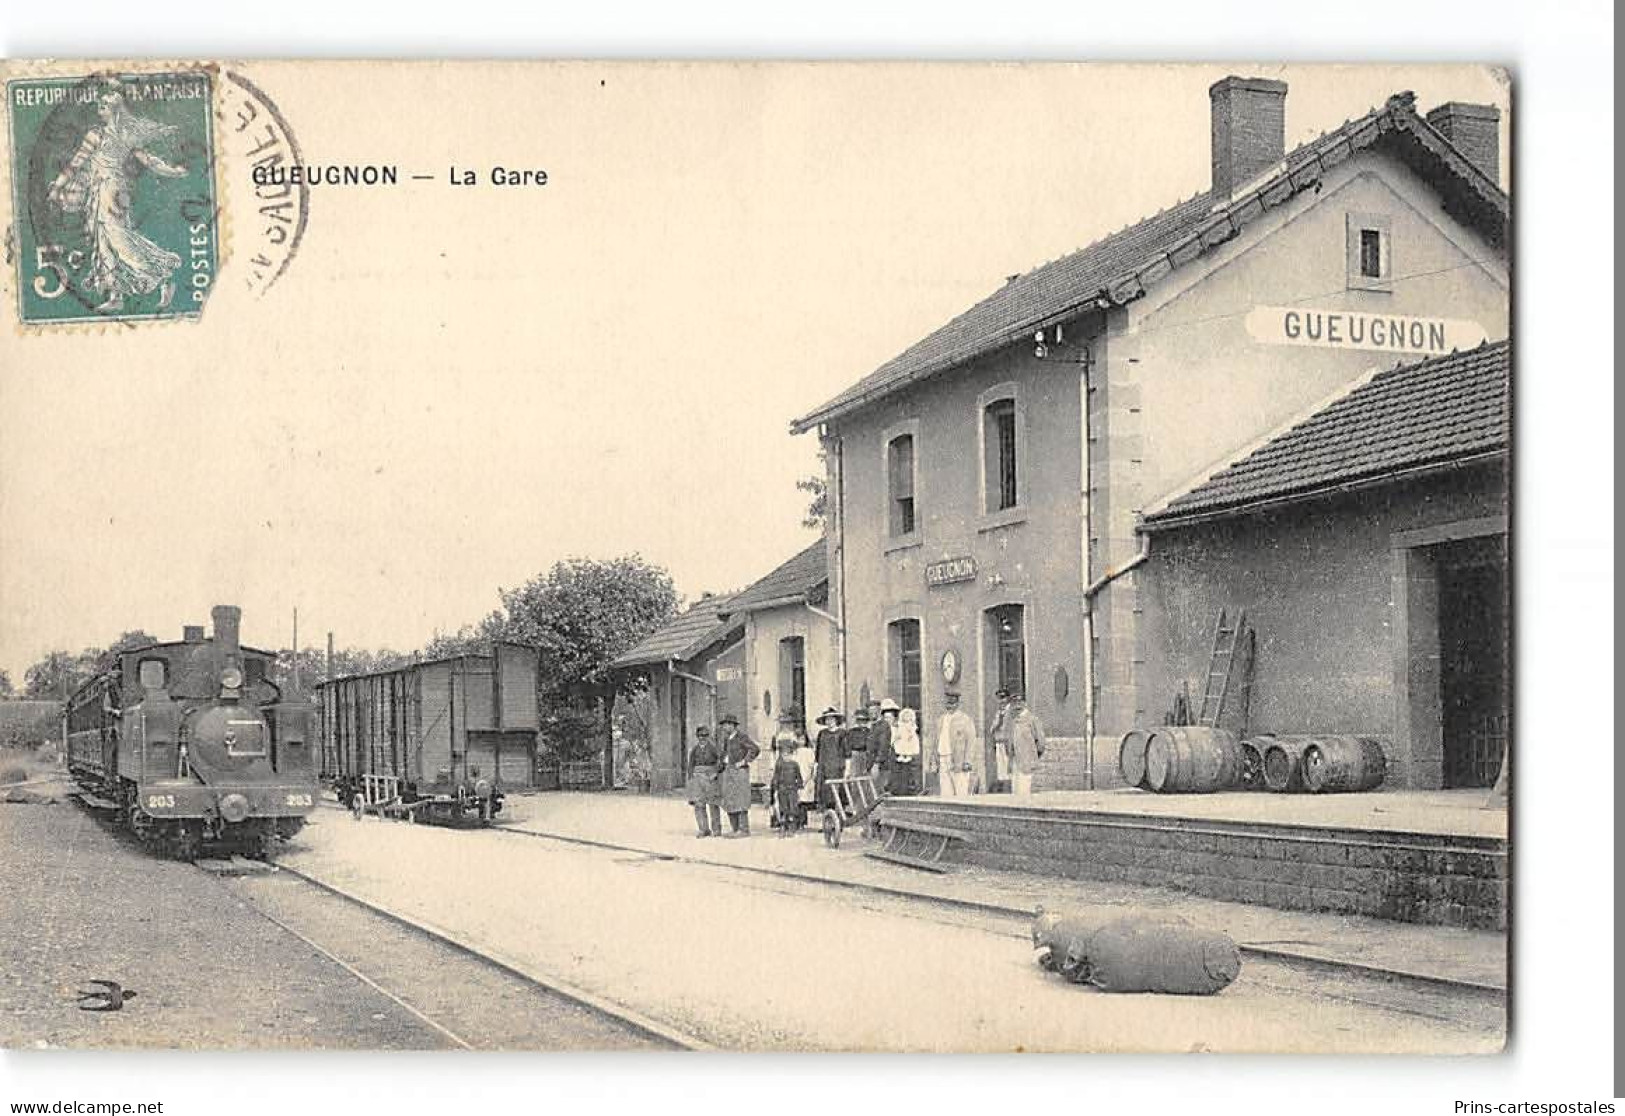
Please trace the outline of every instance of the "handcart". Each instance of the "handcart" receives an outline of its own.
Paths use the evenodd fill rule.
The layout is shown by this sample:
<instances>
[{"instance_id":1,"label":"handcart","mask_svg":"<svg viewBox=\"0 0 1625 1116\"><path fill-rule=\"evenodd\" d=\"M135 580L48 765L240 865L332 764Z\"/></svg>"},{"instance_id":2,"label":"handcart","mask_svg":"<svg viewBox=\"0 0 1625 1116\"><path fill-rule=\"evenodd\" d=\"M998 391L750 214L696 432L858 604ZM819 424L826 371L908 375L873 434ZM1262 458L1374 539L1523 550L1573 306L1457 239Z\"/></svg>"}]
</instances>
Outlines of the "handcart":
<instances>
[{"instance_id":1,"label":"handcart","mask_svg":"<svg viewBox=\"0 0 1625 1116\"><path fill-rule=\"evenodd\" d=\"M845 829L856 824L862 823L865 837L874 837L872 815L883 796L871 775L827 779L824 784L834 801L823 810L822 829L825 844L831 848L838 848Z\"/></svg>"}]
</instances>

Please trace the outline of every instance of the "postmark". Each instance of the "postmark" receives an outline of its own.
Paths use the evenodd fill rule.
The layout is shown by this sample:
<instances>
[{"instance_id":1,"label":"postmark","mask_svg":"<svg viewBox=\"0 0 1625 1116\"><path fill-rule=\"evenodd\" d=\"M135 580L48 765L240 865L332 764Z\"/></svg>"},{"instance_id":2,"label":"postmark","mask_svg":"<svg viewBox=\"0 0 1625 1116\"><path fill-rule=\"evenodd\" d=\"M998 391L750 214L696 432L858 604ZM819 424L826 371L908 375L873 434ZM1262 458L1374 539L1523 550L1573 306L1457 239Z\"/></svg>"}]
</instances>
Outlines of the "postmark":
<instances>
[{"instance_id":1,"label":"postmark","mask_svg":"<svg viewBox=\"0 0 1625 1116\"><path fill-rule=\"evenodd\" d=\"M16 258L19 318L30 325L82 322L135 322L199 316L218 276L221 255L216 196L213 76L203 69L14 79L6 87L15 211L19 215Z\"/></svg>"},{"instance_id":2,"label":"postmark","mask_svg":"<svg viewBox=\"0 0 1625 1116\"><path fill-rule=\"evenodd\" d=\"M264 294L280 279L298 252L309 214L309 184L275 180L279 176L253 173L258 169L275 170L302 162L298 141L278 106L257 84L231 69L220 71L217 94L221 103L219 137L222 161L229 175L235 239L239 240L231 265L234 275L256 294ZM248 192L246 198L237 196L240 189Z\"/></svg>"}]
</instances>

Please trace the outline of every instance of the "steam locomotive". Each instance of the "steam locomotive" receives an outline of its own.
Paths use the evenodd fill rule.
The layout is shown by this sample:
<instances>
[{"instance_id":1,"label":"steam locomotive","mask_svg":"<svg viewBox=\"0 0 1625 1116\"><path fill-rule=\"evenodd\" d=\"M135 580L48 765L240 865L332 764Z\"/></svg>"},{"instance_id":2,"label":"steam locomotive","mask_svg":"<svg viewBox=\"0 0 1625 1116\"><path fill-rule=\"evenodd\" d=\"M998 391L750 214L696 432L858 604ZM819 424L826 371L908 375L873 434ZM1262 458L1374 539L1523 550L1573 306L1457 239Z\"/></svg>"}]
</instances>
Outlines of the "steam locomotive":
<instances>
[{"instance_id":1,"label":"steam locomotive","mask_svg":"<svg viewBox=\"0 0 1625 1116\"><path fill-rule=\"evenodd\" d=\"M230 605L212 609L213 635L207 638L201 626L186 626L180 642L156 643L122 652L111 668L83 685L67 700L64 717L64 747L69 768L87 805L113 811L137 837L182 859L195 859L207 846L265 856L277 840L296 834L316 806L318 790L312 747L315 708L307 703L286 700L269 676L274 654L240 645L240 609Z\"/></svg>"}]
</instances>

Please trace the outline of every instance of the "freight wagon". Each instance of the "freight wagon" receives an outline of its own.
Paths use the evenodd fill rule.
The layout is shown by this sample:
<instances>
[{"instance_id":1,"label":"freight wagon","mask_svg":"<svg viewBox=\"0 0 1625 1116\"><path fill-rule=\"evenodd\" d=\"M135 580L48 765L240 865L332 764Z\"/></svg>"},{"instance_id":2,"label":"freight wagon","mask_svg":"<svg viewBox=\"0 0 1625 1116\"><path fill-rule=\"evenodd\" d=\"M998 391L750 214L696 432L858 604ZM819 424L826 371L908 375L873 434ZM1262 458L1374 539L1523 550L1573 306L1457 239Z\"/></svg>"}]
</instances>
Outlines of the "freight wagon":
<instances>
[{"instance_id":1,"label":"freight wagon","mask_svg":"<svg viewBox=\"0 0 1625 1116\"><path fill-rule=\"evenodd\" d=\"M471 653L411 664L398 669L329 680L317 687L323 776L333 785L342 803L368 806L392 803L415 820L457 823L489 820L500 810L504 793L534 787L539 729L538 702L538 654L534 648L498 641L488 654Z\"/></svg>"}]
</instances>

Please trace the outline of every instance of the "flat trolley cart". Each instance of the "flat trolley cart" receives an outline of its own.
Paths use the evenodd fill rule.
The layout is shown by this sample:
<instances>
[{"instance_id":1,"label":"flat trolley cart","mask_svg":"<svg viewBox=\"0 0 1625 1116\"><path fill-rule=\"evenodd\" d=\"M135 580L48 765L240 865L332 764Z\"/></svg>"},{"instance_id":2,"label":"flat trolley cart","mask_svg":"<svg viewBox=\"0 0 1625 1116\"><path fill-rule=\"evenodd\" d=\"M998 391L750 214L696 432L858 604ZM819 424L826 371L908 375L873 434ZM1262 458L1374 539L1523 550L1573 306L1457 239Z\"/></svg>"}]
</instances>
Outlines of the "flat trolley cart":
<instances>
[{"instance_id":1,"label":"flat trolley cart","mask_svg":"<svg viewBox=\"0 0 1625 1116\"><path fill-rule=\"evenodd\" d=\"M469 795L460 786L451 794L419 794L397 776L367 773L360 776L350 800L351 812L357 821L370 812L382 818L422 823L457 826L490 825L497 807L491 793Z\"/></svg>"},{"instance_id":2,"label":"flat trolley cart","mask_svg":"<svg viewBox=\"0 0 1625 1116\"><path fill-rule=\"evenodd\" d=\"M401 793L401 780L396 776L367 773L360 776L349 803L351 811L356 820L362 820L366 814L373 813L382 818L410 818L411 812Z\"/></svg>"},{"instance_id":3,"label":"flat trolley cart","mask_svg":"<svg viewBox=\"0 0 1625 1116\"><path fill-rule=\"evenodd\" d=\"M838 849L845 828L862 823L865 837L873 837L872 814L883 798L873 778L867 775L825 780L824 784L834 801L823 810L822 831L826 846Z\"/></svg>"}]
</instances>

